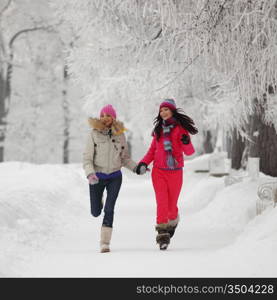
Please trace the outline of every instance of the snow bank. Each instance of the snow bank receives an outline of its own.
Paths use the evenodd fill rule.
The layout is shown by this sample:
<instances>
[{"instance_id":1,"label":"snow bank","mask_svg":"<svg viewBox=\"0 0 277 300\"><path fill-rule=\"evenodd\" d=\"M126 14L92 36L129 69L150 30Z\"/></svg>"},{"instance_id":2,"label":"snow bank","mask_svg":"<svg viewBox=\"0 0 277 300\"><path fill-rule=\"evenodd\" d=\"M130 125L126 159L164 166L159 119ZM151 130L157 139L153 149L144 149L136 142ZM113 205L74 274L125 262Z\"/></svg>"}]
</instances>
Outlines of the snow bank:
<instances>
[{"instance_id":1,"label":"snow bank","mask_svg":"<svg viewBox=\"0 0 277 300\"><path fill-rule=\"evenodd\" d=\"M229 186L225 186L224 181L224 177L214 177L209 175L209 173L195 173L195 170L206 169L208 165L209 155L204 155L186 163L184 174L184 179L187 183L182 191L181 198L184 198L182 206L183 211L187 211L189 221L193 223L198 227L204 228L207 230L216 230L220 228L223 231L232 231L237 234L241 232L249 221L256 217L256 203L258 186L267 180L272 178L261 173L259 180L253 181L244 174L239 174L245 176L241 182Z\"/></svg>"},{"instance_id":2,"label":"snow bank","mask_svg":"<svg viewBox=\"0 0 277 300\"><path fill-rule=\"evenodd\" d=\"M217 182L217 189L213 199L202 209L193 215L191 221L197 223L198 227L203 227L207 229L215 230L220 227L223 232L227 230L240 232L250 220L255 217L256 211L256 201L257 187L258 183L247 181L226 187L224 185L223 178L222 178L214 183L210 178L207 182L204 182L204 187L200 186L198 190L202 190L204 199L207 197L205 192L209 189L207 184L211 181L210 187L215 186Z\"/></svg>"},{"instance_id":3,"label":"snow bank","mask_svg":"<svg viewBox=\"0 0 277 300\"><path fill-rule=\"evenodd\" d=\"M219 273L228 274L227 276L234 277L238 276L245 277L277 277L277 262L276 258L277 244L277 208L270 207L260 215L257 216L247 224L241 234L237 238L234 243L216 252L217 257L223 261L223 264L217 268Z\"/></svg>"},{"instance_id":4,"label":"snow bank","mask_svg":"<svg viewBox=\"0 0 277 300\"><path fill-rule=\"evenodd\" d=\"M0 180L1 184L0 195L0 243L5 246L0 248L0 260L1 272L5 271L5 275L13 274L13 266L17 264L19 260L27 260L33 249L41 248L46 241L54 235L66 229L68 222L76 222L76 217L81 211L80 204L78 199L84 191L83 186L85 182L80 173L80 166L74 165L65 166L59 165L37 165L19 162L8 162L0 164Z\"/></svg>"}]
</instances>

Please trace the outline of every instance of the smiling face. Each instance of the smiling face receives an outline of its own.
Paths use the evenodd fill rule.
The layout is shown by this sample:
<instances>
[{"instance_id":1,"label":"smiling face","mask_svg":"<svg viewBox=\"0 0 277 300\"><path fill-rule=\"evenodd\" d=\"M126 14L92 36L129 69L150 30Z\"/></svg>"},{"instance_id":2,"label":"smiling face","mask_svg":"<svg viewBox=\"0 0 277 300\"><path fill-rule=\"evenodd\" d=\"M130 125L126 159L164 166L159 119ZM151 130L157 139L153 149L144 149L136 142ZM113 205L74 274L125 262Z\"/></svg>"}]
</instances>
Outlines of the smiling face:
<instances>
[{"instance_id":1,"label":"smiling face","mask_svg":"<svg viewBox=\"0 0 277 300\"><path fill-rule=\"evenodd\" d=\"M113 121L113 117L109 115L104 113L104 114L101 115L100 119L103 124L108 127L110 127L112 125Z\"/></svg>"},{"instance_id":2,"label":"smiling face","mask_svg":"<svg viewBox=\"0 0 277 300\"><path fill-rule=\"evenodd\" d=\"M172 117L173 115L172 111L167 107L162 107L160 110L160 117L164 120L166 120Z\"/></svg>"}]
</instances>

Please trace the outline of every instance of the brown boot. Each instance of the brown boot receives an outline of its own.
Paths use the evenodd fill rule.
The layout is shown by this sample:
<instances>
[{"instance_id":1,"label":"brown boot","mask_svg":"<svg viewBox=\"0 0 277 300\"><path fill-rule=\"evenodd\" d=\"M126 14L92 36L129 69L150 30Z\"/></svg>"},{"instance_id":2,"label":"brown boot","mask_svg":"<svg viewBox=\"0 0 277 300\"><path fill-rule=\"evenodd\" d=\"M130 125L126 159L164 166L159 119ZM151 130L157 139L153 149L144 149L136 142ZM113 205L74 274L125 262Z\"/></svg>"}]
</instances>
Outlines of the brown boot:
<instances>
[{"instance_id":1,"label":"brown boot","mask_svg":"<svg viewBox=\"0 0 277 300\"><path fill-rule=\"evenodd\" d=\"M158 230L158 234L156 238L156 242L159 244L160 248L160 250L166 250L170 242L170 234L168 232L168 224L166 223L162 223L157 225L156 226L155 228L157 232Z\"/></svg>"},{"instance_id":2,"label":"brown boot","mask_svg":"<svg viewBox=\"0 0 277 300\"><path fill-rule=\"evenodd\" d=\"M112 233L112 227L102 226L101 229L101 234L100 247L100 251L101 253L110 252L110 248L109 247L111 239Z\"/></svg>"},{"instance_id":3,"label":"brown boot","mask_svg":"<svg viewBox=\"0 0 277 300\"><path fill-rule=\"evenodd\" d=\"M176 229L179 222L179 215L177 215L176 219L172 220L169 220L168 225L168 233L170 234L170 238L172 238L174 234Z\"/></svg>"}]
</instances>

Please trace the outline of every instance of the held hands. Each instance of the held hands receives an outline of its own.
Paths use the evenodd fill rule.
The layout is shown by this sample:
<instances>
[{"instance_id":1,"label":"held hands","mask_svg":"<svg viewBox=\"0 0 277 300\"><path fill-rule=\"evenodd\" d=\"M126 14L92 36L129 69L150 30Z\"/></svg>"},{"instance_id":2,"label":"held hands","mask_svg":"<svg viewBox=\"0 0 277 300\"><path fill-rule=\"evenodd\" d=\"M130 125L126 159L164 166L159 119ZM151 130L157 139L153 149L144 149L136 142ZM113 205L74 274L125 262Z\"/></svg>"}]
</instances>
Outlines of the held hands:
<instances>
[{"instance_id":1,"label":"held hands","mask_svg":"<svg viewBox=\"0 0 277 300\"><path fill-rule=\"evenodd\" d=\"M188 135L184 134L183 134L181 139L182 143L186 145L190 143L190 137Z\"/></svg>"},{"instance_id":2,"label":"held hands","mask_svg":"<svg viewBox=\"0 0 277 300\"><path fill-rule=\"evenodd\" d=\"M89 184L91 185L98 184L99 180L97 176L93 173L88 176Z\"/></svg>"},{"instance_id":3,"label":"held hands","mask_svg":"<svg viewBox=\"0 0 277 300\"><path fill-rule=\"evenodd\" d=\"M148 169L147 168L147 164L146 164L142 162L140 162L136 167L134 171L135 171L136 174L141 175L145 174Z\"/></svg>"}]
</instances>

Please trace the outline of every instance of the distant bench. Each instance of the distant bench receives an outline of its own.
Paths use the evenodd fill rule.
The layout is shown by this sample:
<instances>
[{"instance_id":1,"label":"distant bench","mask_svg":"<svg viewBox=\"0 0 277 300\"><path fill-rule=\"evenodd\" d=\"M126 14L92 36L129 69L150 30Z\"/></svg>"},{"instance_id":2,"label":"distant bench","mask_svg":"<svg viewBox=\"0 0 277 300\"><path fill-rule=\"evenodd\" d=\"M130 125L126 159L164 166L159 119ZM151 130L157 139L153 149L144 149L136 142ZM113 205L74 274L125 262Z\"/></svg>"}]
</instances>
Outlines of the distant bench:
<instances>
[{"instance_id":1,"label":"distant bench","mask_svg":"<svg viewBox=\"0 0 277 300\"><path fill-rule=\"evenodd\" d=\"M266 208L270 206L275 207L277 204L277 180L273 180L261 184L258 186L258 190L257 193L258 197L256 203L256 214L258 215L262 213ZM227 186L238 183L244 181L242 180L248 176L243 176L229 175L224 178L225 186Z\"/></svg>"},{"instance_id":2,"label":"distant bench","mask_svg":"<svg viewBox=\"0 0 277 300\"><path fill-rule=\"evenodd\" d=\"M258 198L256 204L256 214L258 215L262 213L267 207L271 206L275 207L277 204L277 180L273 181L269 181L259 185L257 195L258 193Z\"/></svg>"}]
</instances>

